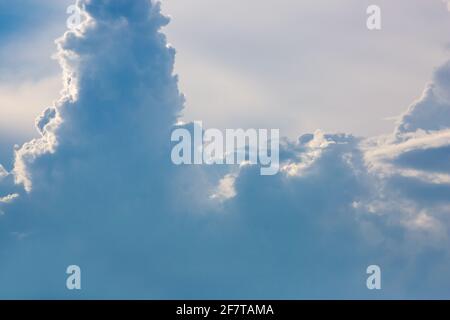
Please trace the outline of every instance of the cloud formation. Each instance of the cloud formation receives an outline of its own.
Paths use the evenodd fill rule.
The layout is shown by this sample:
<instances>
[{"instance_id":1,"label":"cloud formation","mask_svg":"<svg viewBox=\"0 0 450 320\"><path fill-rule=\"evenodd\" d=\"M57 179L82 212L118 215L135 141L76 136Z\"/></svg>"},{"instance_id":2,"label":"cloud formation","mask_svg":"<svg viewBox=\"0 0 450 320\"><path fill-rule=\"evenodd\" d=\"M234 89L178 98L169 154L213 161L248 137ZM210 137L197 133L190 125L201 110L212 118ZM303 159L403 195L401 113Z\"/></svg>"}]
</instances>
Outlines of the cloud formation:
<instances>
[{"instance_id":1,"label":"cloud formation","mask_svg":"<svg viewBox=\"0 0 450 320\"><path fill-rule=\"evenodd\" d=\"M450 86L450 80L449 76L450 70L450 62L447 62L435 72L433 81L426 89L421 99L410 107L408 111L403 116L396 130L397 136L409 132L414 132L420 129L427 131L435 131L450 128L450 96L448 89Z\"/></svg>"},{"instance_id":2,"label":"cloud formation","mask_svg":"<svg viewBox=\"0 0 450 320\"><path fill-rule=\"evenodd\" d=\"M63 70L63 93L55 105L46 109L35 121L40 137L16 149L14 169L10 172L0 167L0 296L8 298L384 298L441 298L450 296L450 276L435 277L449 267L448 232L450 207L449 150L450 67L448 63L438 69L421 99L404 114L392 135L365 139L346 134L327 134L319 130L302 136L296 141L283 140L280 151L281 173L275 176L262 177L257 166L175 167L170 160L170 134L185 103L173 71L175 52L159 29L169 22L161 13L159 4L145 0L78 0L86 18L79 30L67 32L58 42L58 57ZM385 289L380 293L369 292L365 286L365 268L374 262L386 270ZM68 292L64 286L65 268L73 263L81 266L85 285L81 292Z\"/></svg>"}]
</instances>

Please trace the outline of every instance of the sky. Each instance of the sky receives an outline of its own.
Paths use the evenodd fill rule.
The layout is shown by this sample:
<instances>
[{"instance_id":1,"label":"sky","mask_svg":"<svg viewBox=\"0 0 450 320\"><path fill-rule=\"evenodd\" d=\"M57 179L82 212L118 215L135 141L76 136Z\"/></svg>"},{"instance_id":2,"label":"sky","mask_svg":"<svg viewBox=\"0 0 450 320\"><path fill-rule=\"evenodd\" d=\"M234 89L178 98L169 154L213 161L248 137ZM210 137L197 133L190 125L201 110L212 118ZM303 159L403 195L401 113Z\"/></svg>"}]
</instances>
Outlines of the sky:
<instances>
[{"instance_id":1,"label":"sky","mask_svg":"<svg viewBox=\"0 0 450 320\"><path fill-rule=\"evenodd\" d=\"M79 31L68 31L66 26L68 1L0 1L0 297L33 299L76 298L175 299L308 299L312 298L425 299L450 297L450 235L450 74L449 49L450 13L444 0L376 1L382 10L382 30L369 32L366 27L368 1L345 0L337 1L247 1L165 0L161 4L144 0L78 0L85 17ZM196 119L213 128L278 128L282 133L279 174L263 177L256 166L174 166L170 159L170 133L181 121L189 131ZM67 265L78 264L83 272L82 291L69 291L65 286ZM366 267L374 264L382 267L383 290L366 289Z\"/></svg>"},{"instance_id":2,"label":"sky","mask_svg":"<svg viewBox=\"0 0 450 320\"><path fill-rule=\"evenodd\" d=\"M225 0L216 0L212 6L207 0L193 0L188 3L180 0L163 0L162 11L174 19L164 30L170 43L177 49L176 72L180 78L180 89L187 98L183 117L185 121L203 120L207 126L219 128L238 127L278 127L284 135L294 139L299 135L319 129L329 132L349 132L364 137L388 133L392 130L396 117L419 97L424 85L430 78L434 69L447 60L449 47L448 33L450 22L442 0L423 1L417 0L377 1L383 9L383 30L377 33L369 32L365 26L366 10L371 1L346 0L334 1L325 0L311 1L281 0L275 6L272 1L248 0L234 4ZM34 134L33 120L45 104L50 106L55 98L50 92L60 89L60 72L57 62L49 58L55 51L54 40L65 32L66 9L74 0L50 1L21 0L14 6L2 0L2 20L0 54L2 62L0 69L2 100L2 125L22 138L23 142ZM392 89L392 83L402 83L401 88ZM13 58L7 54L13 50L17 53ZM6 119L14 119L13 127ZM19 83L10 83L13 78Z\"/></svg>"}]
</instances>

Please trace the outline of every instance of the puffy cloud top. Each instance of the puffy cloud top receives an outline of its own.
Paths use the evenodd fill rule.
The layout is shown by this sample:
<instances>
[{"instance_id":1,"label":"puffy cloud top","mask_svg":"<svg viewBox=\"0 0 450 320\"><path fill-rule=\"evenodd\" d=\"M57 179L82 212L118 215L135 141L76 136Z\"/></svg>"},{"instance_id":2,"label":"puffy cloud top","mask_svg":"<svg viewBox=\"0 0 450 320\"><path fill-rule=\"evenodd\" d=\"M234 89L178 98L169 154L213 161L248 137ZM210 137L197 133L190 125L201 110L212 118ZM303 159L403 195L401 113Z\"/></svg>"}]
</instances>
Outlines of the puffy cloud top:
<instances>
[{"instance_id":1,"label":"puffy cloud top","mask_svg":"<svg viewBox=\"0 0 450 320\"><path fill-rule=\"evenodd\" d=\"M450 276L432 277L439 270L446 270L450 264L448 246L449 204L449 113L450 72L449 63L438 69L424 96L407 111L393 135L363 140L346 134L326 134L319 130L294 141L283 140L280 151L281 171L277 176L261 177L256 167L174 167L170 160L170 133L184 104L173 70L175 52L159 29L169 21L161 14L159 3L143 0L82 0L77 3L85 17L81 26L58 39L58 55L63 71L64 90L58 102L45 110L35 123L40 136L17 149L14 169L9 173L0 165L0 296L27 298L312 298L374 297L365 288L365 267L375 261L387 269L383 297L448 297L450 293ZM79 295L67 291L61 278L67 266L75 263L81 266L86 284Z\"/></svg>"},{"instance_id":2,"label":"puffy cloud top","mask_svg":"<svg viewBox=\"0 0 450 320\"><path fill-rule=\"evenodd\" d=\"M404 114L397 128L397 134L400 134L410 132L414 132L420 129L428 131L446 129L450 128L450 95L449 91L450 83L450 62L448 62L439 68L435 73L433 81L426 89L421 99L410 107L408 111Z\"/></svg>"}]
</instances>

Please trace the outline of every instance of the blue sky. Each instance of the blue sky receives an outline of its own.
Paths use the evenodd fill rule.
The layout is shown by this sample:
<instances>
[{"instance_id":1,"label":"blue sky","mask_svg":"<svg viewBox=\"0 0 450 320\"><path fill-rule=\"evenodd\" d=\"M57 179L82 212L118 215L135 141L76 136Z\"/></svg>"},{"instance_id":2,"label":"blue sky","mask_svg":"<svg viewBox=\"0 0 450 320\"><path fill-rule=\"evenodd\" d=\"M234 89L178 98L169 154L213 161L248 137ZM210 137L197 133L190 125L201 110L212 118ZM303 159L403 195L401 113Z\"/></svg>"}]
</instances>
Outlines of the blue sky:
<instances>
[{"instance_id":1,"label":"blue sky","mask_svg":"<svg viewBox=\"0 0 450 320\"><path fill-rule=\"evenodd\" d=\"M163 1L162 7L145 0L80 0L79 5L89 17L79 32L66 32L66 8L71 1L31 1L0 2L0 165L0 298L335 298L450 298L449 254L450 174L448 165L450 138L450 65L448 59L450 17L444 1L377 1L382 9L383 30L369 33L365 25L367 2L353 0L331 1L216 1ZM263 178L256 166L174 166L170 161L170 132L178 121L204 120L205 127L230 128L280 128L282 134L280 174ZM83 290L75 292L65 289L65 268L73 263L82 267ZM371 291L366 288L366 268L375 263L383 269L383 290Z\"/></svg>"}]
</instances>

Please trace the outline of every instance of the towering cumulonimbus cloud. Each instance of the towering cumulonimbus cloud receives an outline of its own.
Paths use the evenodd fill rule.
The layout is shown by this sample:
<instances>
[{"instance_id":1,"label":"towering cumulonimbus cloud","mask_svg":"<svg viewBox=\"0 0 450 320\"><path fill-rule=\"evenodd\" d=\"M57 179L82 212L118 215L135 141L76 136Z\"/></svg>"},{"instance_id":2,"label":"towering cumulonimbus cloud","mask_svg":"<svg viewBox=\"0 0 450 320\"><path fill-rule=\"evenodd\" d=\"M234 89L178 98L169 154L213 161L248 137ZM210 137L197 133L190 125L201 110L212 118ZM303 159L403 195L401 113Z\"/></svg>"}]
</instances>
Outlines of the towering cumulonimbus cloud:
<instances>
[{"instance_id":1,"label":"towering cumulonimbus cloud","mask_svg":"<svg viewBox=\"0 0 450 320\"><path fill-rule=\"evenodd\" d=\"M123 155L138 148L142 150L162 150L170 129L182 108L183 99L177 89L177 77L173 75L174 50L168 46L165 37L159 30L163 26L169 22L160 12L160 6L147 1L100 1L78 1L78 5L84 14L85 20L76 30L67 32L58 42L58 58L63 69L64 89L62 96L55 107L48 108L37 120L37 125L42 137L25 144L16 154L15 174L18 183L23 183L28 192L32 187L32 170L36 175L45 174L34 161L37 157L58 150L51 161L56 162L63 162L61 157L73 157L73 150L92 152L95 149L101 149L105 157L123 158ZM142 156L149 156L150 152Z\"/></svg>"},{"instance_id":2,"label":"towering cumulonimbus cloud","mask_svg":"<svg viewBox=\"0 0 450 320\"><path fill-rule=\"evenodd\" d=\"M25 244L29 238L40 244L34 249L36 260L49 253L53 241L64 243L68 247L78 237L83 238L81 248L94 247L96 233L105 235L108 225L121 220L119 214L124 214L122 228L131 234L140 232L132 228L142 216L158 216L163 209L157 207L174 205L171 198L180 188L171 185L175 179L171 177L172 165L168 162L170 151L170 131L183 107L183 96L178 92L177 78L173 73L175 50L169 46L160 28L168 23L169 19L161 14L159 2L143 0L78 0L77 4L83 16L82 23L57 40L57 56L63 70L63 92L56 104L46 109L35 121L40 137L26 143L15 151L15 164L11 173L0 167L0 208L5 215L1 227L4 240L2 247L3 255L18 240ZM17 259L8 256L5 260L15 261L19 270L20 249L14 255ZM42 235L50 224L60 231L51 230L47 239ZM56 234L65 229L63 240ZM6 276L7 262L1 276ZM62 260L66 256L60 251ZM42 269L47 268L43 261Z\"/></svg>"},{"instance_id":3,"label":"towering cumulonimbus cloud","mask_svg":"<svg viewBox=\"0 0 450 320\"><path fill-rule=\"evenodd\" d=\"M145 0L79 0L77 4L83 13L83 24L58 39L58 57L63 69L64 90L56 105L46 109L35 121L40 137L17 148L14 168L11 173L0 166L0 297L17 298L369 298L374 296L365 288L366 265L378 262L385 270L383 297L449 297L450 278L447 274L437 279L433 275L450 267L450 252L448 247L449 207L449 109L450 75L448 63L439 69L423 98L409 109L391 136L363 139L344 134L326 134L319 130L293 141L282 140L280 151L280 174L261 178L258 167L247 165L236 167L175 167L170 160L170 133L184 105L173 70L175 52L159 29L168 23L157 2ZM73 263L81 266L83 273L83 291L70 293L65 287L65 268Z\"/></svg>"}]
</instances>

